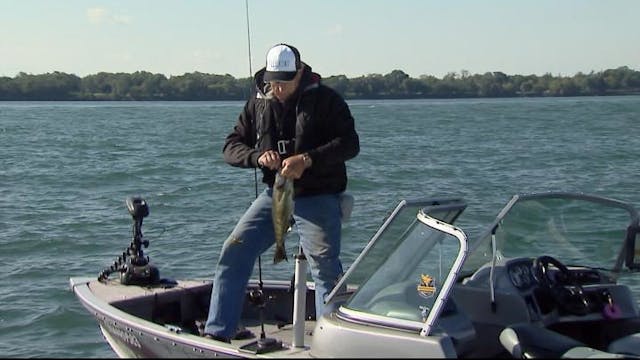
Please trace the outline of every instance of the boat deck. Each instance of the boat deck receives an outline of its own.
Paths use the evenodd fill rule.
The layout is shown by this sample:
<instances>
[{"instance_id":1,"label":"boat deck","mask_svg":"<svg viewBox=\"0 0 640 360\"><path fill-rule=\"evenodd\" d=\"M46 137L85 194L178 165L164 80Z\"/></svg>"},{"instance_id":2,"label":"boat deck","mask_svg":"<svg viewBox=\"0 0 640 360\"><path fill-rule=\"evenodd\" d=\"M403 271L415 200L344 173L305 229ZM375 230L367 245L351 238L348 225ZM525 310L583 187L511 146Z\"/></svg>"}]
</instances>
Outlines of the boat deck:
<instances>
[{"instance_id":1,"label":"boat deck","mask_svg":"<svg viewBox=\"0 0 640 360\"><path fill-rule=\"evenodd\" d=\"M132 355L122 344L122 337L118 338L114 337L114 327L128 329L126 339L135 334L138 342L149 341L146 334L154 334L153 341L188 344L192 351L206 356L209 350L228 356L249 357L290 357L294 358L311 357L310 346L316 320L305 320L304 342L294 347L294 326L276 315L274 320L274 313L281 312L288 306L287 302L291 296L286 293L286 283L281 284L283 289L274 290L272 287L268 296L275 296L274 306L269 306L269 311L265 311L264 334L265 339L261 339L263 326L260 322L259 312L254 305L246 304L242 321L243 328L250 331L254 336L243 339L234 339L228 344L198 336L198 323L202 324L206 316L211 288L211 280L197 280L179 281L174 286L129 286L121 285L118 280L109 280L106 284L92 279L76 278L71 281L71 286L78 295L86 300L85 306L92 304L91 311L97 318L107 320L101 323L101 329L106 339L120 356ZM281 346L267 347L257 346L264 343L271 343L270 339L280 342ZM146 330L138 332L135 328ZM139 319L147 320L146 324Z\"/></svg>"}]
</instances>

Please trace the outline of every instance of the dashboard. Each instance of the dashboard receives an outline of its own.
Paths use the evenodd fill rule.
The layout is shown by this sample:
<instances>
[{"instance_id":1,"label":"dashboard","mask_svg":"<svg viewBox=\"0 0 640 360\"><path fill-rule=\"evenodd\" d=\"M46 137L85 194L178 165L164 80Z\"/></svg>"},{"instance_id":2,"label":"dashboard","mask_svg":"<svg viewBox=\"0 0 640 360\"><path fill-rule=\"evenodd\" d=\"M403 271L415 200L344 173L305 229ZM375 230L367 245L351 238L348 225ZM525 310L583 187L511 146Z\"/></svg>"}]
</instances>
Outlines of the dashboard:
<instances>
[{"instance_id":1,"label":"dashboard","mask_svg":"<svg viewBox=\"0 0 640 360\"><path fill-rule=\"evenodd\" d=\"M532 266L532 259L519 259L519 260L512 262L507 265L507 273L510 280L514 287L521 291L525 291L538 284L533 273Z\"/></svg>"}]
</instances>

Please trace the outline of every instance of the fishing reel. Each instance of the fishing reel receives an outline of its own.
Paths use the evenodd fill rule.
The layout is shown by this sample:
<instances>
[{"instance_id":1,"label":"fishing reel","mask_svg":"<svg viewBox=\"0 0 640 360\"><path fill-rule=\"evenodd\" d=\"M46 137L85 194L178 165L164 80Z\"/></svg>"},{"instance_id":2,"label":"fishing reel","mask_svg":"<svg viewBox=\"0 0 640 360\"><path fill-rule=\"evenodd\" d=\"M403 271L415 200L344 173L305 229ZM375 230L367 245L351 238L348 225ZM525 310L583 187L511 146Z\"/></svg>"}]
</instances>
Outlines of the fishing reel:
<instances>
[{"instance_id":1,"label":"fishing reel","mask_svg":"<svg viewBox=\"0 0 640 360\"><path fill-rule=\"evenodd\" d=\"M149 208L147 202L143 199L139 197L130 197L125 200L127 209L133 220L132 230L133 238L129 246L114 262L110 267L102 271L98 276L98 280L105 283L110 274L117 271L120 275L120 282L124 285L149 285L156 284L160 281L158 269L149 263L149 256L145 257L142 247L148 247L150 241L143 239L142 228L143 218L149 215Z\"/></svg>"}]
</instances>

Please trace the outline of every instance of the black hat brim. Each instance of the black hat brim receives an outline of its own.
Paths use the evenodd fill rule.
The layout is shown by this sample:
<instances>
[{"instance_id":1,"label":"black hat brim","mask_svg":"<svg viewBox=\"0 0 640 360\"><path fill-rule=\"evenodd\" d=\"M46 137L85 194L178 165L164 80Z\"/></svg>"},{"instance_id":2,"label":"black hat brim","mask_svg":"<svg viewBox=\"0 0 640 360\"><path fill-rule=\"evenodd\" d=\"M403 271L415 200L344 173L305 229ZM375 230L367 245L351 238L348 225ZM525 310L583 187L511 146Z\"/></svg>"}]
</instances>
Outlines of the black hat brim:
<instances>
[{"instance_id":1,"label":"black hat brim","mask_svg":"<svg viewBox=\"0 0 640 360\"><path fill-rule=\"evenodd\" d=\"M293 72L289 71L285 72L276 72L266 71L264 75L264 80L265 82L274 81L292 81L295 77L297 72Z\"/></svg>"}]
</instances>

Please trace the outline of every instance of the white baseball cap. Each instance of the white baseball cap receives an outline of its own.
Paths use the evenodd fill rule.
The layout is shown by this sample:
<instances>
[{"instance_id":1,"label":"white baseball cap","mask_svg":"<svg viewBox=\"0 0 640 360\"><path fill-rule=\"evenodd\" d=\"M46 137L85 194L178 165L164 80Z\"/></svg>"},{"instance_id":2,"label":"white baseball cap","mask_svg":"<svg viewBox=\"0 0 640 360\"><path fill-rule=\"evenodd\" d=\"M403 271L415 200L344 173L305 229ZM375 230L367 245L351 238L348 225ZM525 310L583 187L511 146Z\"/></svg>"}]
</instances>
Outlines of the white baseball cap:
<instances>
[{"instance_id":1,"label":"white baseball cap","mask_svg":"<svg viewBox=\"0 0 640 360\"><path fill-rule=\"evenodd\" d=\"M295 77L297 70L301 68L300 54L295 47L285 44L279 44L274 46L267 52L266 61L266 71L264 75L264 81L291 81Z\"/></svg>"}]
</instances>

